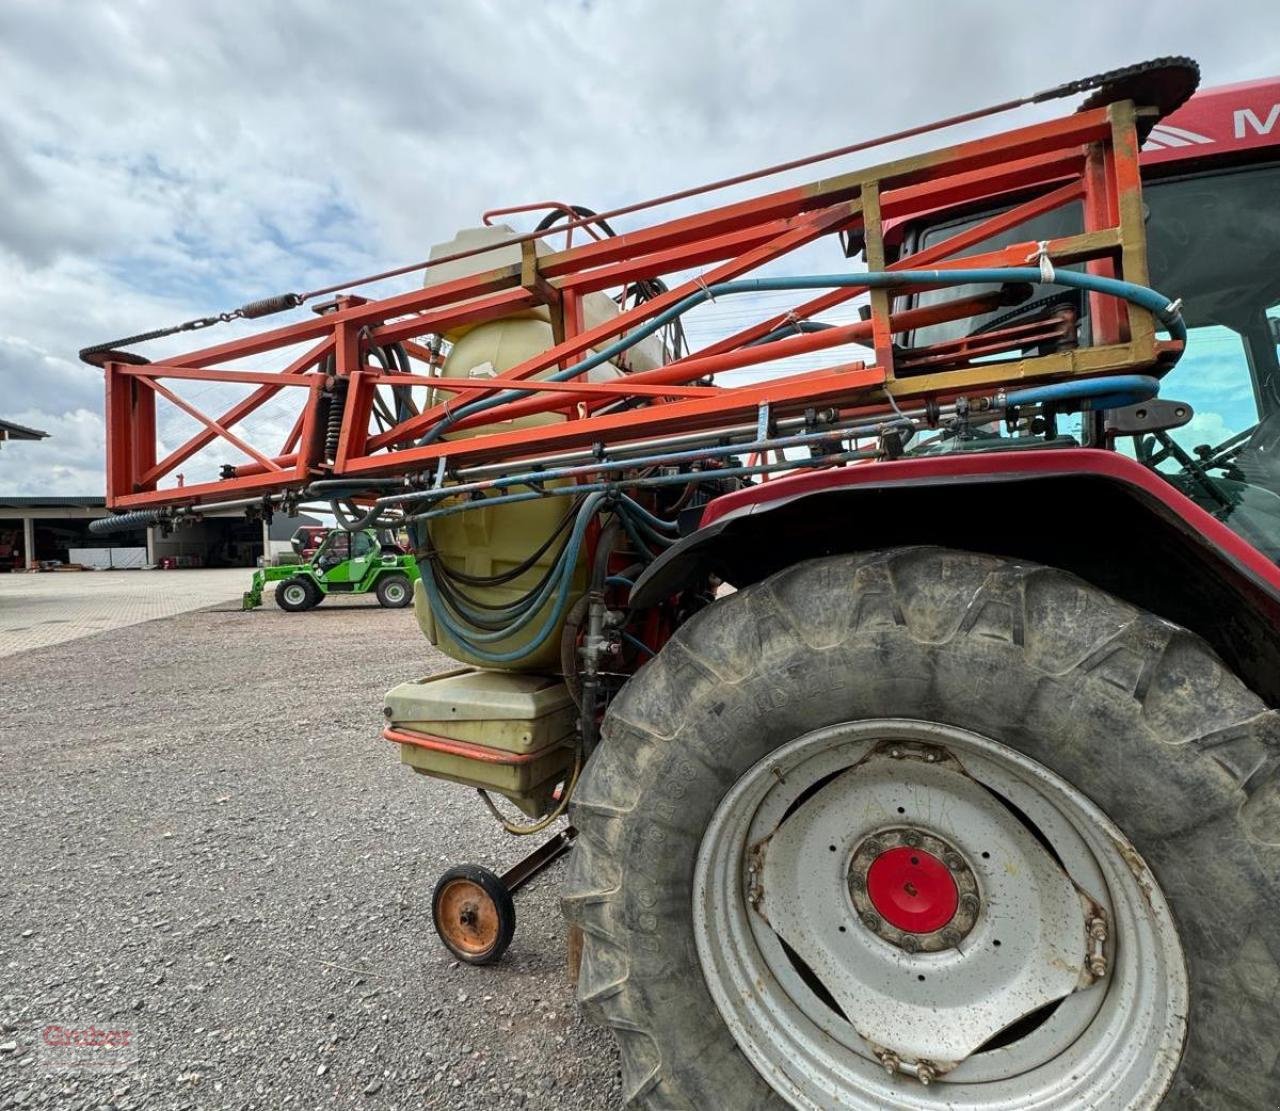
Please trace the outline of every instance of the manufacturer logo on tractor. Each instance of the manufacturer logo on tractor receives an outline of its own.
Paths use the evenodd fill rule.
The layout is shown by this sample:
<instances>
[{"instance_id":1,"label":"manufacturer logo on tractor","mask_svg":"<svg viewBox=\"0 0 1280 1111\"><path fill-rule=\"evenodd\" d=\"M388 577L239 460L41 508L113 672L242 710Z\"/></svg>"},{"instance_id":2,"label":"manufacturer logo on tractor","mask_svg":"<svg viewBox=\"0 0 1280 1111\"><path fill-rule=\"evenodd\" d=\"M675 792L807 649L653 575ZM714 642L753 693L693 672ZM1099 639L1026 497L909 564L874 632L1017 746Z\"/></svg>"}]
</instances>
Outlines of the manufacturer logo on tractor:
<instances>
[{"instance_id":1,"label":"manufacturer logo on tractor","mask_svg":"<svg viewBox=\"0 0 1280 1111\"><path fill-rule=\"evenodd\" d=\"M1246 128L1250 129L1258 136L1264 136L1269 135L1280 120L1280 102L1272 106L1264 121L1251 109L1245 108L1234 111L1234 134L1237 139L1247 138Z\"/></svg>"}]
</instances>

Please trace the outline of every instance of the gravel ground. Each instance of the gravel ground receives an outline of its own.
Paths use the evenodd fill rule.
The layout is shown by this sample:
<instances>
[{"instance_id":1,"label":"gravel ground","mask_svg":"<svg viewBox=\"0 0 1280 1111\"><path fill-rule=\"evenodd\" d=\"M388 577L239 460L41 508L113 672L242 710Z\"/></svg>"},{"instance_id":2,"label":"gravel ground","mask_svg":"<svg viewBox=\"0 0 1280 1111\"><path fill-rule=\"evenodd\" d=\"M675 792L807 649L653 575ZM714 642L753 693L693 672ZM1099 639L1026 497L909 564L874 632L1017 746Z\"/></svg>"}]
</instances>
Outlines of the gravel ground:
<instances>
[{"instance_id":1,"label":"gravel ground","mask_svg":"<svg viewBox=\"0 0 1280 1111\"><path fill-rule=\"evenodd\" d=\"M246 615L228 605L116 630L0 660L0 1101L0 1107L134 1108L435 1107L603 1109L620 1103L617 1055L608 1033L584 1023L565 971L565 928L556 904L563 862L520 892L516 939L501 964L486 970L457 965L437 942L430 921L430 890L444 867L468 859L502 871L526 848L499 830L471 792L413 775L378 736L382 693L397 682L446 667L448 661L427 646L407 611L385 612L363 598L294 616L268 606ZM123 1073L50 1072L37 1049L38 1034L49 1023L132 1030L138 1060Z\"/></svg>"}]
</instances>

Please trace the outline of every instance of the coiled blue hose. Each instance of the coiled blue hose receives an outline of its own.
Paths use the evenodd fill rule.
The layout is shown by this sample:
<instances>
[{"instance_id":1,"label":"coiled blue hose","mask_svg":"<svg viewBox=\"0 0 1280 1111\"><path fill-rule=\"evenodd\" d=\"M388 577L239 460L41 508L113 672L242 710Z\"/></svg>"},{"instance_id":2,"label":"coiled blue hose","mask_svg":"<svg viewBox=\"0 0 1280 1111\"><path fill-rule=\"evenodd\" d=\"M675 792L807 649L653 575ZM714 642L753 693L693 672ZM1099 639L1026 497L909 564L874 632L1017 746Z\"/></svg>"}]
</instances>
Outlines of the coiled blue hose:
<instances>
[{"instance_id":1,"label":"coiled blue hose","mask_svg":"<svg viewBox=\"0 0 1280 1111\"><path fill-rule=\"evenodd\" d=\"M419 566L424 590L436 621L472 656L488 664L512 663L526 656L544 644L558 626L567 608L573 578L587 527L607 495L595 492L584 500L567 541L557 560L558 568L547 580L547 597L554 585L555 600L544 621L528 642L504 652L493 652L484 646L514 635L530 623L544 604L546 597L536 604L529 604L525 613L508 627L488 633L479 634L458 624L440 591L429 560L419 560Z\"/></svg>"}]
</instances>

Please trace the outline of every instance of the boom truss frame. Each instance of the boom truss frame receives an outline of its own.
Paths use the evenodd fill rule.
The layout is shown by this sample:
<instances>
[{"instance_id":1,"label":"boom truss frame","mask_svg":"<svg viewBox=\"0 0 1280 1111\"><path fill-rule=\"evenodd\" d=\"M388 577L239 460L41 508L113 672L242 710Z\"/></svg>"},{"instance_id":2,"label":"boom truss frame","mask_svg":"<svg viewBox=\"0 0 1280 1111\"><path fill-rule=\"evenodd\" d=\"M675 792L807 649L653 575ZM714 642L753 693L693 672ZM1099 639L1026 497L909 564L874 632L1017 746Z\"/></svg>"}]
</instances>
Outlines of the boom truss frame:
<instances>
[{"instance_id":1,"label":"boom truss frame","mask_svg":"<svg viewBox=\"0 0 1280 1111\"><path fill-rule=\"evenodd\" d=\"M413 474L440 475L462 466L536 460L545 454L722 427L755 418L762 405L779 417L821 407L868 413L901 400L950 399L974 389L1101 375L1156 366L1165 350L1149 311L1091 292L1092 345L1033 357L982 361L992 354L1021 352L1035 331L1026 324L902 353L892 339L904 331L985 311L992 304L969 296L926 308L897 308L895 298L926 286L870 290L870 317L857 323L778 339L765 338L791 321L808 319L866 292L862 287L835 288L656 369L601 382L539 380L637 328L701 288L751 274L826 236L863 240L869 270L1025 267L1033 253L1046 252L1057 265L1082 264L1094 275L1147 283L1135 105L1122 102L793 187L548 254L523 243L521 262L379 300L340 295L327 312L313 318L155 363L106 362L107 503L116 509L187 506L303 490L316 479L350 479L352 484ZM493 379L440 379L438 355L423 338L540 307L550 310L555 346ZM968 229L899 261L886 262L885 227L941 210L1006 208ZM867 345L874 357L742 386L716 385L716 374L851 343ZM582 302L588 294L701 268L701 274L588 329ZM268 447L249 442L233 428L271 400L290 390L303 392L298 417L283 443ZM1037 216L1078 203L1084 211L1082 234L982 251L983 243ZM370 428L376 390L407 385L463 395L462 400L429 405L382 430ZM220 481L162 486L184 462L219 440L247 457ZM156 422L157 398L172 403L202 425L199 432L160 458ZM178 392L191 381L255 386L243 400L213 417ZM462 403L516 387L522 396L450 424L473 435L424 443L421 438ZM399 343L410 359L409 375L371 365L372 348ZM324 405L335 395L344 407L335 453L325 453ZM505 422L539 413L558 413L564 420L514 429ZM280 370L253 369L253 359L269 354L292 359Z\"/></svg>"}]
</instances>

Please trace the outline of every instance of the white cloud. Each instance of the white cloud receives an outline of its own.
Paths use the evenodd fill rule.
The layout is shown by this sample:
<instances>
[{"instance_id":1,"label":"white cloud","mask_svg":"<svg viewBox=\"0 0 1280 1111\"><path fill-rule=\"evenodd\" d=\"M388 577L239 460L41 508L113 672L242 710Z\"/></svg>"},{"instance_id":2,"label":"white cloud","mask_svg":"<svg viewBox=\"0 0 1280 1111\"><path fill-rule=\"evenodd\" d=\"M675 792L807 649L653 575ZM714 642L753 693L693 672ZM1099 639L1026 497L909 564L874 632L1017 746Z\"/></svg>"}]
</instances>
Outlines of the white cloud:
<instances>
[{"instance_id":1,"label":"white cloud","mask_svg":"<svg viewBox=\"0 0 1280 1111\"><path fill-rule=\"evenodd\" d=\"M110 5L14 2L0 7L0 284L0 413L53 432L45 442L0 457L0 491L98 493L101 485L101 420L101 377L74 359L80 346L414 259L492 206L551 197L606 207L904 126L1166 52L1198 54L1213 84L1280 70L1280 45L1256 30L1272 17L1269 3L1167 6L1148 18L1139 8L1079 4L1029 10L1016 1L951 7L922 2L875 5L805 2L542 4L302 3L187 5L124 1ZM185 346L154 344L148 354Z\"/></svg>"}]
</instances>

